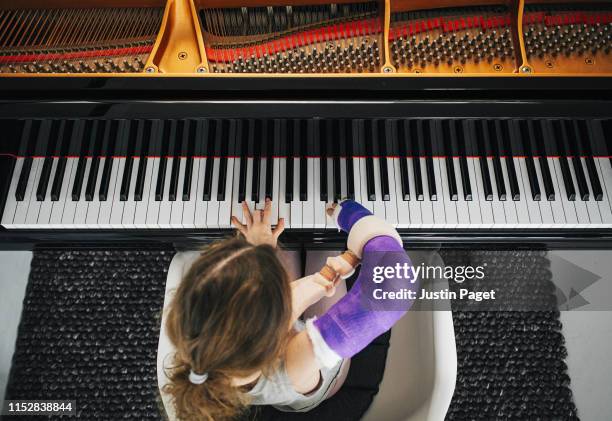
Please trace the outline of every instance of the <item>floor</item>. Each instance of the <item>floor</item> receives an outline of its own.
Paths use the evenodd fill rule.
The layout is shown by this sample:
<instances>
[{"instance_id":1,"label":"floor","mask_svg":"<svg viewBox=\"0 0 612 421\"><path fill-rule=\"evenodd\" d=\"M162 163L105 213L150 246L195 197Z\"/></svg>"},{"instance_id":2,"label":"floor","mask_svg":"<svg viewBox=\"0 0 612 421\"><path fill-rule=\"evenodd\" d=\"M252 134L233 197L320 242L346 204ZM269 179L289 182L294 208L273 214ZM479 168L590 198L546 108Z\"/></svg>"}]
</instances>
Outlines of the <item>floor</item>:
<instances>
[{"instance_id":1,"label":"floor","mask_svg":"<svg viewBox=\"0 0 612 421\"><path fill-rule=\"evenodd\" d=\"M551 253L553 279L559 279L562 291L568 298L568 307L575 311L563 311L561 316L569 354L568 363L573 391L581 419L586 421L612 419L612 383L610 379L612 375L612 282L612 251L607 252L564 251ZM28 252L0 252L0 334L0 382L0 396L4 396L26 286L30 260L32 255ZM576 284L576 279L582 279L581 284Z\"/></svg>"}]
</instances>

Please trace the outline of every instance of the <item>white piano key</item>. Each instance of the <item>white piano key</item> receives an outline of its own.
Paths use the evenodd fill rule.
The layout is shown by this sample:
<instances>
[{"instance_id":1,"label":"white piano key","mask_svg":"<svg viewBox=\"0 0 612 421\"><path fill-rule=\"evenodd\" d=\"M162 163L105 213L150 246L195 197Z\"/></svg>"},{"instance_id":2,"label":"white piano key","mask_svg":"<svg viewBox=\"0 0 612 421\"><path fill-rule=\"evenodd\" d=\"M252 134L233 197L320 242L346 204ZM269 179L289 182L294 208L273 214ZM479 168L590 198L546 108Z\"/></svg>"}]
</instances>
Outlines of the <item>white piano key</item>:
<instances>
[{"instance_id":1,"label":"white piano key","mask_svg":"<svg viewBox=\"0 0 612 421\"><path fill-rule=\"evenodd\" d=\"M142 199L136 202L135 208L134 223L134 228L147 228L147 213L151 198L151 186L153 185L154 190L154 181L153 174L155 165L154 162L155 158L144 157L147 161L142 194Z\"/></svg>"},{"instance_id":2,"label":"white piano key","mask_svg":"<svg viewBox=\"0 0 612 421\"><path fill-rule=\"evenodd\" d=\"M540 207L538 201L534 201L531 191L525 159L520 158L517 160L518 164L516 167L517 173L517 179L519 174L523 184L523 188L521 192L521 200L524 200L527 206L530 220L529 228L541 228L543 222Z\"/></svg>"},{"instance_id":3,"label":"white piano key","mask_svg":"<svg viewBox=\"0 0 612 421\"><path fill-rule=\"evenodd\" d=\"M472 193L472 200L466 202L468 206L471 226L478 229L483 228L483 217L480 205L481 195L479 183L477 183L476 170L473 158L466 158L470 181L470 185Z\"/></svg>"},{"instance_id":4,"label":"white piano key","mask_svg":"<svg viewBox=\"0 0 612 421\"><path fill-rule=\"evenodd\" d=\"M123 213L125 206L125 201L120 201L120 195L122 182L126 159L124 157L114 158L113 172L115 173L114 188L113 187L113 180L111 177L111 183L109 189L109 200L111 200L110 192L113 191L112 202L111 201L112 208L110 220L110 227L116 229L123 228Z\"/></svg>"},{"instance_id":5,"label":"white piano key","mask_svg":"<svg viewBox=\"0 0 612 421\"><path fill-rule=\"evenodd\" d=\"M252 175L253 171L253 162L254 158L249 157L247 160L246 181L245 200L249 205L251 209L254 209L254 205L251 194L252 194L253 179ZM240 206L240 211L238 217L241 221L241 223L246 224L246 220L244 215L242 211L241 204Z\"/></svg>"},{"instance_id":6,"label":"white piano key","mask_svg":"<svg viewBox=\"0 0 612 421\"><path fill-rule=\"evenodd\" d=\"M290 204L290 219L286 221L286 227L291 228L302 228L303 224L302 220L302 216L303 204L308 202L302 202L300 199L300 158L286 158L289 159L293 159L294 170L293 183L293 199Z\"/></svg>"},{"instance_id":7,"label":"white piano key","mask_svg":"<svg viewBox=\"0 0 612 421\"><path fill-rule=\"evenodd\" d=\"M589 175L584 158L580 159L587 184L589 192L591 193L589 196L589 200L584 202L586 206L591 224L598 226L600 226L602 222L601 214L592 188L590 179Z\"/></svg>"},{"instance_id":8,"label":"white piano key","mask_svg":"<svg viewBox=\"0 0 612 421\"><path fill-rule=\"evenodd\" d=\"M232 158L228 158L227 160L225 190L225 197L223 201L219 202L219 228L231 228L232 198L234 183L234 177L239 178L239 172L234 174L234 162L238 159Z\"/></svg>"},{"instance_id":9,"label":"white piano key","mask_svg":"<svg viewBox=\"0 0 612 421\"><path fill-rule=\"evenodd\" d=\"M94 192L92 200L88 202L88 206L86 220L86 227L92 229L96 228L100 228L99 221L101 203L99 199L99 189L101 182L103 171L104 165L106 158L102 156L99 160L98 172L97 170Z\"/></svg>"},{"instance_id":10,"label":"white piano key","mask_svg":"<svg viewBox=\"0 0 612 421\"><path fill-rule=\"evenodd\" d=\"M83 178L80 195L78 201L72 201L75 207L74 216L72 220L73 227L78 227L83 228L87 226L87 215L89 206L89 202L85 200L85 193L91 167L92 158L86 158L85 163L85 169L83 173ZM70 218L69 214L66 214L65 224L70 224ZM71 184L72 189L73 184Z\"/></svg>"},{"instance_id":11,"label":"white piano key","mask_svg":"<svg viewBox=\"0 0 612 421\"><path fill-rule=\"evenodd\" d=\"M346 199L348 195L347 188L348 184L347 180L346 161L347 158L342 157L340 158L341 178L341 200L342 200Z\"/></svg>"},{"instance_id":12,"label":"white piano key","mask_svg":"<svg viewBox=\"0 0 612 421\"><path fill-rule=\"evenodd\" d=\"M422 218L422 228L435 228L436 221L434 218L434 209L432 201L430 199L429 189L429 185L427 181L426 166L426 159L422 157L419 158L422 178L423 194L424 198L421 202Z\"/></svg>"},{"instance_id":13,"label":"white piano key","mask_svg":"<svg viewBox=\"0 0 612 421\"><path fill-rule=\"evenodd\" d=\"M65 181L67 184L66 189L67 189L64 201L64 205L62 215L59 224L62 227L68 229L77 228L74 222L75 218L78 201L74 201L72 198L72 191L76 177L79 158L69 158L66 166Z\"/></svg>"},{"instance_id":14,"label":"white piano key","mask_svg":"<svg viewBox=\"0 0 612 421\"><path fill-rule=\"evenodd\" d=\"M164 187L163 194L159 202L159 208L157 225L161 228L172 228L170 222L172 206L172 203L169 199L169 194L171 179L172 168L174 157L168 157L167 159L165 177L163 181L164 183Z\"/></svg>"},{"instance_id":15,"label":"white piano key","mask_svg":"<svg viewBox=\"0 0 612 421\"><path fill-rule=\"evenodd\" d=\"M362 195L361 172L361 167L359 158L351 158L353 163L353 175L354 197L354 201L358 201L362 200Z\"/></svg>"},{"instance_id":16,"label":"white piano key","mask_svg":"<svg viewBox=\"0 0 612 421\"><path fill-rule=\"evenodd\" d=\"M38 183L39 173L42 169L44 159L40 158L33 158L29 177L24 197L24 201L19 202L17 208L14 221L14 224L22 228L35 228L40 208L40 203L36 201L36 191Z\"/></svg>"},{"instance_id":17,"label":"white piano key","mask_svg":"<svg viewBox=\"0 0 612 421\"><path fill-rule=\"evenodd\" d=\"M98 226L101 228L112 228L110 224L112 212L115 207L114 199L116 180L117 180L118 166L116 162L118 158L110 158L114 160L112 168L110 172L110 177L107 198L105 201L100 201L100 207L98 219ZM102 171L103 167L100 168Z\"/></svg>"},{"instance_id":18,"label":"white piano key","mask_svg":"<svg viewBox=\"0 0 612 421\"><path fill-rule=\"evenodd\" d=\"M538 182L542 189L541 199L538 203L540 207L540 210L542 218L542 223L541 228L550 228L554 225L554 221L553 216L551 205L547 198L544 190L544 186L543 179L540 166L539 158L534 159L535 169Z\"/></svg>"},{"instance_id":19,"label":"white piano key","mask_svg":"<svg viewBox=\"0 0 612 421\"><path fill-rule=\"evenodd\" d=\"M57 158L53 158L52 163L47 189L44 200L40 202L40 209L38 213L38 218L35 227L40 228L50 228L49 226L53 204L51 197L51 191L53 182L59 159Z\"/></svg>"},{"instance_id":20,"label":"white piano key","mask_svg":"<svg viewBox=\"0 0 612 421\"><path fill-rule=\"evenodd\" d=\"M527 195L531 195L530 191L526 190L526 185L528 188L528 181L523 179L523 174L521 170L521 162L522 158L511 158L514 162L516 176L519 190L520 200L514 202L516 208L518 221L517 228L528 228L531 224L531 220L527 203ZM539 208L538 213L539 215Z\"/></svg>"},{"instance_id":21,"label":"white piano key","mask_svg":"<svg viewBox=\"0 0 612 421\"><path fill-rule=\"evenodd\" d=\"M136 216L137 202L133 199L135 199L135 193L137 181L138 170L140 163L140 157L134 157L132 164L132 169L129 188L128 191L128 196L126 201L124 201L124 207L121 224L123 228L136 228Z\"/></svg>"},{"instance_id":22,"label":"white piano key","mask_svg":"<svg viewBox=\"0 0 612 421\"><path fill-rule=\"evenodd\" d=\"M231 198L231 216L235 217L240 221L242 221L242 206L239 200L240 169L240 165L241 159L247 159L238 157L234 159L234 176L232 182L233 184ZM194 168L194 174L196 174L195 167ZM184 224L185 228L189 227Z\"/></svg>"},{"instance_id":23,"label":"white piano key","mask_svg":"<svg viewBox=\"0 0 612 421\"><path fill-rule=\"evenodd\" d=\"M204 192L205 171L207 158L194 158L194 170L193 177L195 177L197 181L197 189L191 193L195 196L195 211L194 222L195 228L207 228L207 210L208 202L203 200ZM245 219L242 215L242 209L239 215L241 215L243 223L245 223ZM247 180L251 178L251 176L247 176ZM198 163L196 166L196 160ZM251 172L247 173L251 175Z\"/></svg>"},{"instance_id":24,"label":"white piano key","mask_svg":"<svg viewBox=\"0 0 612 421\"><path fill-rule=\"evenodd\" d=\"M576 200L573 202L575 206L578 222L576 226L578 228L588 228L591 223L589 216L586 203L581 199L577 183L577 179L576 174L574 170L573 159L575 158L568 158L568 166L569 166L573 184L574 184L574 189L576 193Z\"/></svg>"},{"instance_id":25,"label":"white piano key","mask_svg":"<svg viewBox=\"0 0 612 421\"><path fill-rule=\"evenodd\" d=\"M174 157L179 160L179 169L177 186L176 197L176 201L171 201L170 224L171 228L183 228L183 210L184 202L182 198L182 189L183 183L185 176L185 170L186 162L187 158L183 157Z\"/></svg>"},{"instance_id":26,"label":"white piano key","mask_svg":"<svg viewBox=\"0 0 612 421\"><path fill-rule=\"evenodd\" d=\"M213 167L212 180L211 197L207 204L206 224L210 228L219 228L219 203L217 199L220 164L220 158L213 158Z\"/></svg>"},{"instance_id":27,"label":"white piano key","mask_svg":"<svg viewBox=\"0 0 612 421\"><path fill-rule=\"evenodd\" d=\"M76 167L78 159L74 158L67 158L66 160L65 169L59 196L57 201L53 202L49 224L50 228L59 229L68 227L64 226L62 222L64 213L69 211L66 207L66 205L72 203L71 196L71 189L73 177L72 172L76 171Z\"/></svg>"},{"instance_id":28,"label":"white piano key","mask_svg":"<svg viewBox=\"0 0 612 421\"><path fill-rule=\"evenodd\" d=\"M379 217L386 220L385 203L382 199L381 182L380 169L380 165L381 161L377 158L373 158L374 175L375 195L376 200L373 201L373 211L374 215Z\"/></svg>"},{"instance_id":29,"label":"white piano key","mask_svg":"<svg viewBox=\"0 0 612 421\"><path fill-rule=\"evenodd\" d=\"M356 195L356 200L359 201L366 208L371 212L374 213L374 202L369 200L367 193L367 176L366 169L365 158L358 158L359 164L360 181L359 183L361 192L360 199Z\"/></svg>"},{"instance_id":30,"label":"white piano key","mask_svg":"<svg viewBox=\"0 0 612 421\"><path fill-rule=\"evenodd\" d=\"M282 194L279 189L279 178L285 179L286 172L280 172L280 158L273 158L273 175L274 173L273 182L273 192L272 211L270 221L273 226L278 224L280 204L285 202L284 197L284 189Z\"/></svg>"},{"instance_id":31,"label":"white piano key","mask_svg":"<svg viewBox=\"0 0 612 421\"><path fill-rule=\"evenodd\" d=\"M561 198L559 194L560 189L559 182L558 178L556 177L555 166L555 158L546 158L548 161L548 165L550 169L552 182L554 188L555 194L555 199L549 202L552 210L554 223L553 227L558 228L562 228L566 227L566 222L565 215Z\"/></svg>"},{"instance_id":32,"label":"white piano key","mask_svg":"<svg viewBox=\"0 0 612 421\"><path fill-rule=\"evenodd\" d=\"M409 213L408 228L422 228L423 224L423 218L421 209L422 201L417 200L416 195L416 187L414 177L413 158L407 158L407 163L408 177L410 196L410 200L406 202L408 206Z\"/></svg>"},{"instance_id":33,"label":"white piano key","mask_svg":"<svg viewBox=\"0 0 612 421\"><path fill-rule=\"evenodd\" d=\"M509 175L508 177L506 157L500 158L502 171L503 180L506 187L506 200L502 201L504 209L504 213L506 221L506 226L509 228L516 228L518 223L518 218L516 206L515 202L512 197L510 190Z\"/></svg>"},{"instance_id":34,"label":"white piano key","mask_svg":"<svg viewBox=\"0 0 612 421\"><path fill-rule=\"evenodd\" d=\"M386 219L388 223L397 228L398 222L399 224L397 202L398 196L401 196L401 185L399 185L400 179L396 177L396 167L399 167L399 158L388 157L387 160L387 166L389 185L390 200L385 202L385 209Z\"/></svg>"},{"instance_id":35,"label":"white piano key","mask_svg":"<svg viewBox=\"0 0 612 421\"><path fill-rule=\"evenodd\" d=\"M457 186L457 191L458 197L456 202L457 220L457 228L470 228L470 210L463 191L463 185L461 177L460 162L460 158L453 158L454 166L455 177Z\"/></svg>"},{"instance_id":36,"label":"white piano key","mask_svg":"<svg viewBox=\"0 0 612 421\"><path fill-rule=\"evenodd\" d=\"M291 203L286 203L286 185L289 181L286 177L286 169L287 159L294 159L292 158L286 158L278 158L279 163L278 181L278 194L275 201L278 208L278 220L285 218L285 227L289 229L291 222ZM294 188L294 202L296 199L296 191ZM297 192L297 198L299 202L299 189ZM296 178L295 167L294 165L294 179Z\"/></svg>"},{"instance_id":37,"label":"white piano key","mask_svg":"<svg viewBox=\"0 0 612 421\"><path fill-rule=\"evenodd\" d=\"M400 160L405 158L401 158L393 159L393 168L394 178L398 184L396 184L395 198L397 214L398 218L397 223L397 228L409 228L410 224L410 216L409 201L404 200L401 188L401 175Z\"/></svg>"},{"instance_id":38,"label":"white piano key","mask_svg":"<svg viewBox=\"0 0 612 421\"><path fill-rule=\"evenodd\" d=\"M334 222L331 217L329 217L325 211L327 204L334 202L334 196L335 192L334 187L334 178L335 176L333 166L333 158L326 158L327 170L327 202L324 203L323 208L323 213L325 217L325 229L335 229L336 227Z\"/></svg>"},{"instance_id":39,"label":"white piano key","mask_svg":"<svg viewBox=\"0 0 612 421\"><path fill-rule=\"evenodd\" d=\"M551 175L555 177L557 181L558 191L558 198L561 204L565 221L565 228L575 228L578 222L574 201L568 200L564 181L562 175L561 167L559 159L553 159L553 165L551 169Z\"/></svg>"},{"instance_id":40,"label":"white piano key","mask_svg":"<svg viewBox=\"0 0 612 421\"><path fill-rule=\"evenodd\" d=\"M503 201L499 200L499 196L497 186L495 175L493 167L493 158L487 158L488 165L487 165L492 187L493 195L493 200L488 202L490 203L493 215L494 225L502 228L506 228L506 222L504 206Z\"/></svg>"},{"instance_id":41,"label":"white piano key","mask_svg":"<svg viewBox=\"0 0 612 421\"><path fill-rule=\"evenodd\" d=\"M612 169L608 158L594 158L596 168L602 187L603 195L603 199L597 202L600 209L602 220L602 227L607 228L612 228L612 191L610 190L611 186L609 184L612 180Z\"/></svg>"},{"instance_id":42,"label":"white piano key","mask_svg":"<svg viewBox=\"0 0 612 421\"><path fill-rule=\"evenodd\" d=\"M484 182L482 178L480 159L476 158L477 159L470 159L474 168L474 183L477 187L478 191L478 197L475 197L481 210L482 222L482 228L493 228L495 221L491 201L486 201L486 196L484 190Z\"/></svg>"},{"instance_id":43,"label":"white piano key","mask_svg":"<svg viewBox=\"0 0 612 421\"><path fill-rule=\"evenodd\" d=\"M326 215L325 210L326 202L321 201L320 190L320 172L321 158L313 158L313 206L314 228L319 228L324 229L326 226Z\"/></svg>"},{"instance_id":44,"label":"white piano key","mask_svg":"<svg viewBox=\"0 0 612 421\"><path fill-rule=\"evenodd\" d=\"M445 159L434 158L434 169L437 173L436 180L437 189L439 193L438 196L438 201L443 205L444 219L443 228L456 228L458 222L457 215L456 203L450 199L450 193L448 181L448 176L446 170L446 164Z\"/></svg>"},{"instance_id":45,"label":"white piano key","mask_svg":"<svg viewBox=\"0 0 612 421\"><path fill-rule=\"evenodd\" d=\"M261 157L260 160L260 166L259 189L259 193L258 200L253 203L253 208L259 210L263 210L265 206L266 183L267 163L267 157Z\"/></svg>"},{"instance_id":46,"label":"white piano key","mask_svg":"<svg viewBox=\"0 0 612 421\"><path fill-rule=\"evenodd\" d=\"M149 198L146 216L146 228L159 228L159 219L158 221L160 206L161 202L155 200L156 187L159 169L159 165L160 159L158 156L153 158L149 158L149 161L147 167L152 167L151 177L151 181L149 193Z\"/></svg>"},{"instance_id":47,"label":"white piano key","mask_svg":"<svg viewBox=\"0 0 612 421\"><path fill-rule=\"evenodd\" d=\"M15 214L18 206L18 202L15 196L24 160L24 158L17 158L15 164L6 201L1 223L6 229L14 228L13 221L14 223Z\"/></svg>"}]
</instances>

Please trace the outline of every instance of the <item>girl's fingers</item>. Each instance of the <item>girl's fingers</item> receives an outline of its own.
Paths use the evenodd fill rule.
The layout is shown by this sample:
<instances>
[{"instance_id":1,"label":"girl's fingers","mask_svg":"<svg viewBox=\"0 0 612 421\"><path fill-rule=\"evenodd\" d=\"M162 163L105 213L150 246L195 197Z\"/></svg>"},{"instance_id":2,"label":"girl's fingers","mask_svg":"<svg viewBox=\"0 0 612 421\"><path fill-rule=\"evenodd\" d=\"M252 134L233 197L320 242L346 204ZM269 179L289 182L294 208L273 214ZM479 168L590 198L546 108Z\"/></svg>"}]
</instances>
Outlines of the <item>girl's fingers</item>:
<instances>
[{"instance_id":1,"label":"girl's fingers","mask_svg":"<svg viewBox=\"0 0 612 421\"><path fill-rule=\"evenodd\" d=\"M246 201L242 201L242 209L244 217L246 222L246 226L249 227L253 224L253 217Z\"/></svg>"},{"instance_id":2,"label":"girl's fingers","mask_svg":"<svg viewBox=\"0 0 612 421\"><path fill-rule=\"evenodd\" d=\"M232 216L231 221L232 224L238 231L244 235L246 235L247 231L247 226L243 224L234 216Z\"/></svg>"},{"instance_id":3,"label":"girl's fingers","mask_svg":"<svg viewBox=\"0 0 612 421\"><path fill-rule=\"evenodd\" d=\"M263 212L262 221L265 224L269 224L271 214L272 206L271 200L268 198L265 199L265 204Z\"/></svg>"},{"instance_id":4,"label":"girl's fingers","mask_svg":"<svg viewBox=\"0 0 612 421\"><path fill-rule=\"evenodd\" d=\"M330 267L337 273L341 275L344 275L350 272L354 269L346 260L339 256L332 257L327 257L326 264Z\"/></svg>"},{"instance_id":5,"label":"girl's fingers","mask_svg":"<svg viewBox=\"0 0 612 421\"><path fill-rule=\"evenodd\" d=\"M281 235L285 228L285 222L284 218L280 218L276 227L272 232L273 235L277 240L280 235Z\"/></svg>"}]
</instances>

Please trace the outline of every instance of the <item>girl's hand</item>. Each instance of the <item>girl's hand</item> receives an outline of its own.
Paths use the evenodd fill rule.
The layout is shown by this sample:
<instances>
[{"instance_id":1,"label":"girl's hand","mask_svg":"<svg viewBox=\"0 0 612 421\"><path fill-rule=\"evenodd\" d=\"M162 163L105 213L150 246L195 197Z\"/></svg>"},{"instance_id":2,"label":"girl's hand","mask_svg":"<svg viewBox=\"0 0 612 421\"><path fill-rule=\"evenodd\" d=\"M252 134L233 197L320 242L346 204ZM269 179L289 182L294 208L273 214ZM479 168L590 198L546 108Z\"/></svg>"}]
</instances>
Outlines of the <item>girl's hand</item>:
<instances>
[{"instance_id":1,"label":"girl's hand","mask_svg":"<svg viewBox=\"0 0 612 421\"><path fill-rule=\"evenodd\" d=\"M232 224L239 232L243 234L248 242L254 245L258 245L267 244L276 247L278 238L284 230L285 226L284 218L280 218L276 227L273 231L271 227L270 220L272 205L270 200L266 199L264 210L259 210L251 211L246 201L242 203L243 214L246 224L242 224L238 218L233 215L231 219Z\"/></svg>"}]
</instances>

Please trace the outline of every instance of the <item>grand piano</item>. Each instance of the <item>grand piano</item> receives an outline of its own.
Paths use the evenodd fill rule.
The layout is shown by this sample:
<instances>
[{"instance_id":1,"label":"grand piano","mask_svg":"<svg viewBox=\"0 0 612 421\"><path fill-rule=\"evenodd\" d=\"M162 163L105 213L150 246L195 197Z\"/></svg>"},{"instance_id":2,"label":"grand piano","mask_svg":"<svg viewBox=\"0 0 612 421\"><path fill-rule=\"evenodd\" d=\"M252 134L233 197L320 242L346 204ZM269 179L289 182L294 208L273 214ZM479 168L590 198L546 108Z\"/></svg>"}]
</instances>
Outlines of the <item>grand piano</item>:
<instances>
[{"instance_id":1,"label":"grand piano","mask_svg":"<svg viewBox=\"0 0 612 421\"><path fill-rule=\"evenodd\" d=\"M241 216L240 201L247 200L260 208L268 197L274 202L274 222L285 217L287 231L282 238L287 245L306 247L329 246L344 241L324 213L326 203L352 197L397 226L402 236L413 245L544 247L610 247L612 232L612 4L603 2L530 0L337 1L311 0L86 0L27 0L0 5L0 248L25 249L41 245L115 245L170 242L178 246L206 242L229 234L231 215Z\"/></svg>"}]
</instances>

